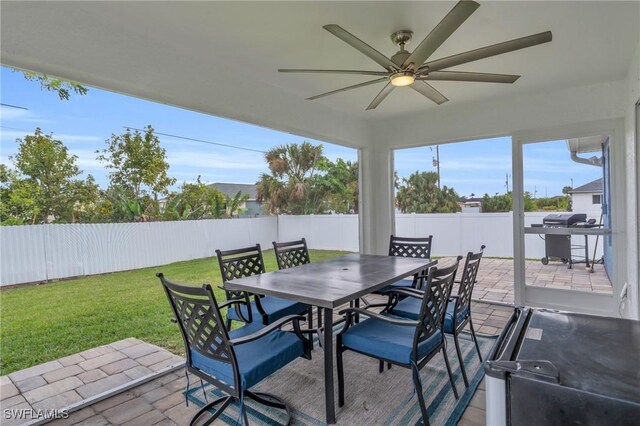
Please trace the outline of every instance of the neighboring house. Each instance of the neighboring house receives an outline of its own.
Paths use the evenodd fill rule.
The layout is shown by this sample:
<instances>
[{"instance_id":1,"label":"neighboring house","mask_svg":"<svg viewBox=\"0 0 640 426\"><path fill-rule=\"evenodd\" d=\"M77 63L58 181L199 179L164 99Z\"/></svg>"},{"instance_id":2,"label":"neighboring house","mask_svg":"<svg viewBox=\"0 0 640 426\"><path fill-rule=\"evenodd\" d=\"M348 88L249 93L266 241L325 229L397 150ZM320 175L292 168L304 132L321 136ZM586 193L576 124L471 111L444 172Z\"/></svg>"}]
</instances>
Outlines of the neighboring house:
<instances>
[{"instance_id":1,"label":"neighboring house","mask_svg":"<svg viewBox=\"0 0 640 426\"><path fill-rule=\"evenodd\" d=\"M603 193L603 178L599 178L591 182L575 188L570 191L572 211L578 213L587 213L587 219L595 219L599 222L602 211Z\"/></svg>"},{"instance_id":2,"label":"neighboring house","mask_svg":"<svg viewBox=\"0 0 640 426\"><path fill-rule=\"evenodd\" d=\"M461 207L461 213L478 213L482 211L482 198L468 198L464 197L457 200L457 204Z\"/></svg>"},{"instance_id":3,"label":"neighboring house","mask_svg":"<svg viewBox=\"0 0 640 426\"><path fill-rule=\"evenodd\" d=\"M209 185L209 186L213 187L222 193L233 199L239 191L243 194L247 194L249 197L245 203L241 204L240 210L244 210L244 216L255 216L263 214L261 204L257 202L257 192L255 184L218 183L214 183Z\"/></svg>"}]
</instances>

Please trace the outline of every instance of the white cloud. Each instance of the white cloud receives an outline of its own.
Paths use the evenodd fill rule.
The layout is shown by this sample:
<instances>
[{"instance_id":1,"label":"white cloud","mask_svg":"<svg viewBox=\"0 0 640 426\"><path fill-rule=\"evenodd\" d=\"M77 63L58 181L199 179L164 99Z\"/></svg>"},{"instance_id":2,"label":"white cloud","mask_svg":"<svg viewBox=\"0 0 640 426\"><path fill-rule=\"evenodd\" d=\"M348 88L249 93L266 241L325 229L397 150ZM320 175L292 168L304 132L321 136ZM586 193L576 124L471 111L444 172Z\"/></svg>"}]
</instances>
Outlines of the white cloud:
<instances>
[{"instance_id":1,"label":"white cloud","mask_svg":"<svg viewBox=\"0 0 640 426\"><path fill-rule=\"evenodd\" d=\"M87 135L68 134L62 133L53 133L53 139L60 140L64 143L85 142L96 142L103 139L97 136ZM12 130L0 129L0 139L14 141L18 138L23 139L26 135L33 134L33 132L26 131Z\"/></svg>"},{"instance_id":2,"label":"white cloud","mask_svg":"<svg viewBox=\"0 0 640 426\"><path fill-rule=\"evenodd\" d=\"M78 156L76 163L80 169L86 172L88 170L95 170L107 172L104 165L96 159L96 155L95 150L87 149L70 149L70 154Z\"/></svg>"},{"instance_id":3,"label":"white cloud","mask_svg":"<svg viewBox=\"0 0 640 426\"><path fill-rule=\"evenodd\" d=\"M3 106L0 106L0 118L3 122L6 121L12 121L26 123L50 123L51 120L40 117L36 114L29 110L20 109Z\"/></svg>"},{"instance_id":4,"label":"white cloud","mask_svg":"<svg viewBox=\"0 0 640 426\"><path fill-rule=\"evenodd\" d=\"M255 155L251 153L239 155L224 155L207 152L179 151L169 151L167 154L167 159L171 167L184 167L208 169L224 169L247 170L266 170L267 166L261 155L257 153Z\"/></svg>"}]
</instances>

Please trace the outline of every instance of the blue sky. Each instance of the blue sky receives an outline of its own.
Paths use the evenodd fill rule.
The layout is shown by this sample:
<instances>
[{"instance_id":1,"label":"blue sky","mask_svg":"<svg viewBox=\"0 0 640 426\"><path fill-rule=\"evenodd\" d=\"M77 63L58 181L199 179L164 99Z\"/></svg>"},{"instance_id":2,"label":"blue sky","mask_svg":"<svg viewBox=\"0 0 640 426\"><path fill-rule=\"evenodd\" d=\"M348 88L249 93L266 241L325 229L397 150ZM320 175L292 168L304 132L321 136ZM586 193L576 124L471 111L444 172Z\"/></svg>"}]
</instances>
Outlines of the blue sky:
<instances>
[{"instance_id":1,"label":"blue sky","mask_svg":"<svg viewBox=\"0 0 640 426\"><path fill-rule=\"evenodd\" d=\"M513 190L512 176L511 137L489 139L439 145L441 184L455 188L458 194L465 196L502 193L506 191L507 174L509 182L509 190ZM524 190L539 197L560 195L563 187L573 185L577 187L601 177L603 172L600 168L576 163L571 160L565 140L528 144L523 149L524 175ZM398 150L395 154L396 167L400 176L406 176L415 171L436 171L433 161L436 154L434 149L424 147ZM580 154L586 157L600 154Z\"/></svg>"},{"instance_id":2,"label":"blue sky","mask_svg":"<svg viewBox=\"0 0 640 426\"><path fill-rule=\"evenodd\" d=\"M308 139L239 122L198 113L92 88L86 96L72 95L70 101L61 101L55 93L42 91L38 83L26 81L21 74L2 67L1 72L1 95L2 103L25 107L29 110L1 107L0 161L6 164L17 149L16 139L33 132L37 127L63 141L72 153L78 156L78 164L85 174L91 173L103 188L108 185L107 172L101 163L97 161L95 151L104 148L105 142L112 133L121 134L125 127L141 128L150 124L159 132L265 151L275 146L288 143L299 143ZM441 182L446 185L454 187L460 195L504 193L505 189L505 175L511 173L511 138L498 138L489 140L440 145ZM181 182L192 181L200 174L204 182L254 183L267 168L261 153L222 147L168 137L160 136L161 145L166 149L171 175ZM525 190L540 196L559 194L563 186L570 185L572 177L576 187L602 176L599 168L571 163L564 141L531 144L525 148ZM435 152L426 147L395 151L395 163L399 176L407 176L416 170L429 171L436 170L432 163ZM357 160L356 150L324 142L325 154L331 159ZM314 144L322 142L310 140Z\"/></svg>"}]
</instances>

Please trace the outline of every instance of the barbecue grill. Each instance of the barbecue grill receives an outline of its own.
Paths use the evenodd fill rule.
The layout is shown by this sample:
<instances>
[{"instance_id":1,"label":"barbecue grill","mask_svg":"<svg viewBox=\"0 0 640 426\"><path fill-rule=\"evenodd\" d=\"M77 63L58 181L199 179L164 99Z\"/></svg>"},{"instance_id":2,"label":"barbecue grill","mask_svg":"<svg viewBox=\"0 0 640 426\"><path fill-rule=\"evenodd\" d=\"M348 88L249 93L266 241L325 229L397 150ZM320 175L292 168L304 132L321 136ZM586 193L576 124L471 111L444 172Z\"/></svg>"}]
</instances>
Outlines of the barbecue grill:
<instances>
[{"instance_id":1,"label":"barbecue grill","mask_svg":"<svg viewBox=\"0 0 640 426\"><path fill-rule=\"evenodd\" d=\"M570 234L562 235L546 234L544 238L545 242L545 256L541 260L542 264L547 265L550 259L558 259L564 263L569 263L569 269L575 263L572 259L572 249L586 249L586 245L572 245ZM562 228L585 227L592 225L586 221L586 214L582 213L553 213L544 217L542 227L553 228ZM585 255L585 261L588 265L588 260Z\"/></svg>"},{"instance_id":2,"label":"barbecue grill","mask_svg":"<svg viewBox=\"0 0 640 426\"><path fill-rule=\"evenodd\" d=\"M637 425L640 418L640 387L638 383L638 355L640 351L640 322L630 320L529 308L516 308L485 364L486 382L486 424L491 426L524 425Z\"/></svg>"}]
</instances>

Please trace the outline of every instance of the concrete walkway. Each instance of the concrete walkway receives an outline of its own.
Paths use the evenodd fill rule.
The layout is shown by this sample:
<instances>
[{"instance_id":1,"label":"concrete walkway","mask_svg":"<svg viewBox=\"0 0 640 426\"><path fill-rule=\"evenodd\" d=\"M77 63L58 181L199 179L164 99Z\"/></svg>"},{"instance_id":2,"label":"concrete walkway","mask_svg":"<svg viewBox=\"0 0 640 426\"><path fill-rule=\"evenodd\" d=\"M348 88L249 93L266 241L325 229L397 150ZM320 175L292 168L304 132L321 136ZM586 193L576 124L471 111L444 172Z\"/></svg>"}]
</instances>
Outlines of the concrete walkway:
<instances>
[{"instance_id":1,"label":"concrete walkway","mask_svg":"<svg viewBox=\"0 0 640 426\"><path fill-rule=\"evenodd\" d=\"M129 338L15 372L0 378L0 404L2 408L2 426L27 423L43 417L55 415L55 411L85 403L112 390L137 380L154 377L159 372L171 366L184 363L183 359L159 347L134 338ZM61 410L58 416L65 416Z\"/></svg>"}]
</instances>

